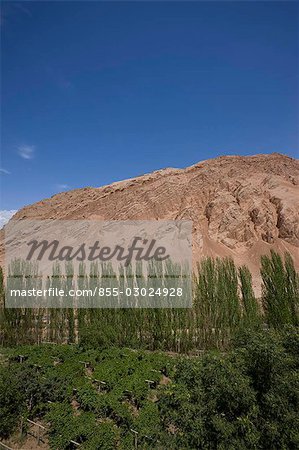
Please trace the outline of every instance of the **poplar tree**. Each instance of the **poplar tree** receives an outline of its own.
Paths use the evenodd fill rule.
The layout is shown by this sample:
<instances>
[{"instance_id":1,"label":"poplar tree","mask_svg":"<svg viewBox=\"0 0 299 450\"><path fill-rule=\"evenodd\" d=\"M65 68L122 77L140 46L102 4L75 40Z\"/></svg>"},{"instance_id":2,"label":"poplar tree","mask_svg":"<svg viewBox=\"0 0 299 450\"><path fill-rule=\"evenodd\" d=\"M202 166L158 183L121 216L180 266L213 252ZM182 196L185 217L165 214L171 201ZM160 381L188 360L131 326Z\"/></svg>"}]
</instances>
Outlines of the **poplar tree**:
<instances>
[{"instance_id":1,"label":"poplar tree","mask_svg":"<svg viewBox=\"0 0 299 450\"><path fill-rule=\"evenodd\" d=\"M262 256L261 261L261 274L263 283L262 288L262 299L267 321L269 325L279 329L281 326L289 324L294 325L298 324L298 275L295 270L292 258L289 254L285 254L285 260L277 253L271 249L270 256Z\"/></svg>"}]
</instances>

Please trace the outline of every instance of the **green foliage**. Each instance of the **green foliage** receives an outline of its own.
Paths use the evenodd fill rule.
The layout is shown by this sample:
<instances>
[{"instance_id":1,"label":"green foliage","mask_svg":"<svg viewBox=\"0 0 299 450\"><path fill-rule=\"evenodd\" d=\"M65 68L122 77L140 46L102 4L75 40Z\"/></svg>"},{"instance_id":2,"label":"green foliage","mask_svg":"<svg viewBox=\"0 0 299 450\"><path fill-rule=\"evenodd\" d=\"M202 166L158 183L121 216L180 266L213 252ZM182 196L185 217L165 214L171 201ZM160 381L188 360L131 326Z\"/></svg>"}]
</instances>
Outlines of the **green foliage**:
<instances>
[{"instance_id":1,"label":"green foliage","mask_svg":"<svg viewBox=\"0 0 299 450\"><path fill-rule=\"evenodd\" d=\"M22 345L2 350L0 370L0 437L5 438L15 431L21 417L41 420L48 424L51 449L69 450L71 441L79 442L82 449L132 449L137 444L140 449L160 448L183 449L299 449L299 376L298 277L290 255L283 259L273 251L269 257L263 257L261 270L263 285L262 309L253 292L251 275L247 267L236 268L232 260L209 259L203 260L194 279L194 307L189 309L160 308L148 309L81 309L77 311L58 308L50 310L1 309L1 343L13 345L40 342L42 337L50 341L73 343L79 335L79 345ZM154 351L158 349L185 353L197 349L214 349L205 353L200 357L180 357ZM72 272L69 266L67 279L53 278L49 283L72 285ZM79 280L81 288L97 281L84 276ZM4 298L0 271L0 295ZM60 274L58 265L54 270L54 275Z\"/></svg>"},{"instance_id":2,"label":"green foliage","mask_svg":"<svg viewBox=\"0 0 299 450\"><path fill-rule=\"evenodd\" d=\"M228 358L216 354L205 356L201 361L189 361L178 367L174 384L169 387L161 401L161 411L165 425L170 429L176 430L176 448L254 448L259 438L259 433L254 425L257 415L257 410L255 400L255 394L250 385L250 379Z\"/></svg>"},{"instance_id":3,"label":"green foliage","mask_svg":"<svg viewBox=\"0 0 299 450\"><path fill-rule=\"evenodd\" d=\"M242 356L245 372L252 379L251 385L255 391L259 410L259 427L261 431L261 448L274 448L293 449L298 448L299 442L299 383L298 328L289 328L281 333L272 332L247 335L246 340L236 352Z\"/></svg>"},{"instance_id":4,"label":"green foliage","mask_svg":"<svg viewBox=\"0 0 299 450\"><path fill-rule=\"evenodd\" d=\"M95 427L92 432L88 441L82 444L82 448L85 450L92 450L96 449L109 450L114 450L117 448L120 437L119 436L119 431L116 426L112 423L108 422L104 422Z\"/></svg>"},{"instance_id":5,"label":"green foliage","mask_svg":"<svg viewBox=\"0 0 299 450\"><path fill-rule=\"evenodd\" d=\"M271 251L271 256L262 256L261 261L261 274L263 282L263 293L262 298L268 324L278 329L282 326L287 324L294 325L299 325L299 279L294 267L293 261L290 255L286 253L284 261L278 253Z\"/></svg>"},{"instance_id":6,"label":"green foliage","mask_svg":"<svg viewBox=\"0 0 299 450\"><path fill-rule=\"evenodd\" d=\"M226 354L207 354L200 359L184 360L178 366L172 383L165 389L159 403L162 418L165 428L172 431L173 448L222 449L226 448L249 449L271 448L288 449L298 448L299 412L298 329L289 329L286 333L280 334L265 332L256 333L248 332L236 343L237 348Z\"/></svg>"},{"instance_id":7,"label":"green foliage","mask_svg":"<svg viewBox=\"0 0 299 450\"><path fill-rule=\"evenodd\" d=\"M218 258L214 259L208 257L199 264L194 288L195 294L194 302L197 319L196 329L197 333L197 343L200 347L209 348L222 348L227 347L231 338L239 328L241 323L241 304L238 292L238 275L236 267L233 261L228 258L222 259Z\"/></svg>"},{"instance_id":8,"label":"green foliage","mask_svg":"<svg viewBox=\"0 0 299 450\"><path fill-rule=\"evenodd\" d=\"M125 346L142 349L187 352L197 349L229 349L232 341L237 334L247 329L260 329L264 320L269 327L280 328L288 324L299 325L299 281L291 256L286 254L284 260L275 251L269 256L263 256L261 260L261 273L263 282L262 306L256 298L253 290L251 273L247 267L243 266L238 269L231 258L207 258L199 264L193 279L193 308L172 308L170 298L164 298L163 302L168 308L81 308L77 310L60 307L62 298L54 298L57 307L48 310L44 308L34 309L19 308L13 309L3 309L4 296L3 283L0 271L0 338L3 345L31 344L45 340L57 343L73 343L78 341L83 348L107 348ZM61 267L57 263L53 267L53 276L49 278L47 287L69 289L73 287L73 269L70 264L66 264L66 275L62 276ZM80 289L94 289L98 284L100 269L97 264L90 265L90 273L85 273L85 267L82 263L79 268L80 276L77 283ZM169 279L174 287L182 287L185 280L167 278L161 281L155 275L161 275L162 267L152 264L149 268L154 277L148 279L147 287L159 288ZM35 275L39 272L36 266L17 260L12 263L11 271L23 272L24 276L22 282L28 289L32 281L25 274ZM133 281L141 288L146 285L144 277L133 280L131 267L123 268L120 274L119 288L123 290L126 286L133 287ZM101 266L101 272L108 277L102 279L102 287L111 287L111 277L114 273L110 264ZM174 272L173 264L169 264L165 269L168 275ZM63 302L68 302L68 306L72 306L73 298L66 296ZM160 306L162 299L152 297L151 302L156 301ZM9 282L12 288L17 281L11 278ZM108 298L101 297L101 301L105 304ZM81 307L86 299L80 298ZM132 297L127 301L137 302ZM137 274L141 270L138 265Z\"/></svg>"},{"instance_id":9,"label":"green foliage","mask_svg":"<svg viewBox=\"0 0 299 450\"><path fill-rule=\"evenodd\" d=\"M7 367L0 365L0 438L7 438L16 428L21 415L25 406L25 398L24 394L20 388L16 375Z\"/></svg>"},{"instance_id":10,"label":"green foliage","mask_svg":"<svg viewBox=\"0 0 299 450\"><path fill-rule=\"evenodd\" d=\"M25 346L5 350L5 356L8 360L8 367L2 367L5 372L1 386L0 398L4 397L13 379L13 392L23 393L22 402L18 402L20 412L9 396L12 405L9 416L6 407L0 413L6 416L6 436L14 430L21 415L27 418L43 420L50 425L50 444L53 449L68 449L72 440L80 443L85 449L100 448L115 449L121 441L124 448L132 448L133 436L130 428L139 430L140 443L152 445L158 431L159 413L156 405L151 399L155 394L163 375L171 373L176 360L163 354L138 352L127 349L91 350L84 351L76 346L41 345L43 346ZM8 376L9 371L13 373L13 377ZM23 362L19 361L21 353ZM86 368L84 362L89 362Z\"/></svg>"},{"instance_id":11,"label":"green foliage","mask_svg":"<svg viewBox=\"0 0 299 450\"><path fill-rule=\"evenodd\" d=\"M299 336L297 328L289 327L281 332L247 330L234 341L234 349L228 352L210 351L199 357L175 357L160 353L117 348L84 350L76 346L26 346L4 350L5 361L0 368L0 423L1 437L6 437L15 430L21 415L33 419L37 418L49 426L50 447L54 450L69 450L71 441L76 441L85 449L133 449L137 440L138 448L145 449L167 448L176 449L223 449L227 448L246 449L297 449L299 444L299 361L298 348ZM23 363L18 362L20 353L24 356Z\"/></svg>"},{"instance_id":12,"label":"green foliage","mask_svg":"<svg viewBox=\"0 0 299 450\"><path fill-rule=\"evenodd\" d=\"M290 326L289 327L285 327L282 331L281 338L283 347L286 349L287 353L293 356L295 361L299 362L299 328Z\"/></svg>"},{"instance_id":13,"label":"green foliage","mask_svg":"<svg viewBox=\"0 0 299 450\"><path fill-rule=\"evenodd\" d=\"M94 414L86 411L74 416L73 411L71 406L67 404L56 404L51 406L50 410L46 417L47 420L51 423L50 440L50 446L54 449L68 449L71 441L79 442L84 450L92 450L99 448L107 450L113 450L116 448L119 437L119 429L111 422L104 422L98 423Z\"/></svg>"}]
</instances>

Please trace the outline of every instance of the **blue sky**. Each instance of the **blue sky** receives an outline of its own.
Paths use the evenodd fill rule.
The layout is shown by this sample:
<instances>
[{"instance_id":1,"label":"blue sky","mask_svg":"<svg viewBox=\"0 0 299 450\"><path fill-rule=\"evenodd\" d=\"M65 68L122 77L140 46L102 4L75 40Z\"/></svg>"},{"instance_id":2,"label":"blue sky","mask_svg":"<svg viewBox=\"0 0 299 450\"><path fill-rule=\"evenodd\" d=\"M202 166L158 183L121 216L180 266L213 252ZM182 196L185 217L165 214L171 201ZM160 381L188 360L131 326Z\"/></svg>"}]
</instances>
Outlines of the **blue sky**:
<instances>
[{"instance_id":1,"label":"blue sky","mask_svg":"<svg viewBox=\"0 0 299 450\"><path fill-rule=\"evenodd\" d=\"M244 155L277 151L298 157L298 2L54 2L3 2L1 14L2 48L2 153L1 169L2 193L1 210L14 210L63 190L87 186L99 186L165 167L184 167L205 159L225 154L239 154Z\"/></svg>"}]
</instances>

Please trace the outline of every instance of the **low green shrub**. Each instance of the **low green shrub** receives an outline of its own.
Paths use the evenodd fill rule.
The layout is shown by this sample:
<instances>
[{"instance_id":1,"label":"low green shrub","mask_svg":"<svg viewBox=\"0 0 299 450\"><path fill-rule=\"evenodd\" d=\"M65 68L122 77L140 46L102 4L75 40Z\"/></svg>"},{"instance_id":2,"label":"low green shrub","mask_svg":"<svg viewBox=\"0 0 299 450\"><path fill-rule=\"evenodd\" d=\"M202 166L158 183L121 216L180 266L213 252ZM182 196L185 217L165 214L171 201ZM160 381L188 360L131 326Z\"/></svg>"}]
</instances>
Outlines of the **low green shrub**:
<instances>
[{"instance_id":1,"label":"low green shrub","mask_svg":"<svg viewBox=\"0 0 299 450\"><path fill-rule=\"evenodd\" d=\"M210 351L198 357L175 357L160 353L115 348L82 350L75 346L30 346L6 350L0 370L0 438L6 438L16 431L21 417L41 420L48 426L50 447L54 450L69 450L72 441L78 442L83 449L110 449L131 450L137 444L140 449L221 449L281 449L286 450L299 448L299 360L298 353L299 333L296 327L288 327L279 331L249 331L238 335L234 342L234 349L228 352ZM26 356L21 364L19 354Z\"/></svg>"},{"instance_id":2,"label":"low green shrub","mask_svg":"<svg viewBox=\"0 0 299 450\"><path fill-rule=\"evenodd\" d=\"M0 365L0 438L7 438L13 433L17 426L22 413L25 409L25 405L26 397L21 389L16 376L10 367L5 367Z\"/></svg>"}]
</instances>

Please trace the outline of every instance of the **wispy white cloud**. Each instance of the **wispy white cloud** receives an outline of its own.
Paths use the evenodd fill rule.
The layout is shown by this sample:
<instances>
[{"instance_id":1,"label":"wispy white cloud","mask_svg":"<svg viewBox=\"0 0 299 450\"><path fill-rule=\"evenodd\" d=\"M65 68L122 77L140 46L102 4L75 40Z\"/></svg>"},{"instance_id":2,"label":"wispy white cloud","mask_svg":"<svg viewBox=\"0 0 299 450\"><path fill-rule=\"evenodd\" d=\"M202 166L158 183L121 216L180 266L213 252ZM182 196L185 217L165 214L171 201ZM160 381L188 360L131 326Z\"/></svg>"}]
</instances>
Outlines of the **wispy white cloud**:
<instances>
[{"instance_id":1,"label":"wispy white cloud","mask_svg":"<svg viewBox=\"0 0 299 450\"><path fill-rule=\"evenodd\" d=\"M30 145L23 145L18 147L18 152L19 156L20 156L24 159L25 159L29 160L34 158L35 148L34 146Z\"/></svg>"},{"instance_id":2,"label":"wispy white cloud","mask_svg":"<svg viewBox=\"0 0 299 450\"><path fill-rule=\"evenodd\" d=\"M72 90L74 87L74 85L70 78L58 67L49 66L45 66L45 71L47 75L51 81L53 83L59 88L64 91Z\"/></svg>"},{"instance_id":3,"label":"wispy white cloud","mask_svg":"<svg viewBox=\"0 0 299 450\"><path fill-rule=\"evenodd\" d=\"M15 3L14 5L16 9L20 11L24 14L31 18L33 17L33 15L31 11L26 5L26 8L23 4L19 3Z\"/></svg>"},{"instance_id":4,"label":"wispy white cloud","mask_svg":"<svg viewBox=\"0 0 299 450\"><path fill-rule=\"evenodd\" d=\"M73 88L73 83L69 80L62 77L58 79L57 82L58 85L61 89L68 90L72 88Z\"/></svg>"},{"instance_id":5,"label":"wispy white cloud","mask_svg":"<svg viewBox=\"0 0 299 450\"><path fill-rule=\"evenodd\" d=\"M6 4L2 6L0 14L0 24L3 25L7 23L13 23L15 22L15 18L19 16L27 16L27 17L32 19L33 15L31 11L28 7L28 1L26 7L22 4L19 2L6 2Z\"/></svg>"},{"instance_id":6,"label":"wispy white cloud","mask_svg":"<svg viewBox=\"0 0 299 450\"><path fill-rule=\"evenodd\" d=\"M56 184L56 188L60 190L65 190L70 188L71 187L67 184Z\"/></svg>"},{"instance_id":7,"label":"wispy white cloud","mask_svg":"<svg viewBox=\"0 0 299 450\"><path fill-rule=\"evenodd\" d=\"M12 173L11 172L3 168L0 168L0 173L8 175Z\"/></svg>"},{"instance_id":8,"label":"wispy white cloud","mask_svg":"<svg viewBox=\"0 0 299 450\"><path fill-rule=\"evenodd\" d=\"M0 210L0 230L9 220L17 211L18 210Z\"/></svg>"}]
</instances>

